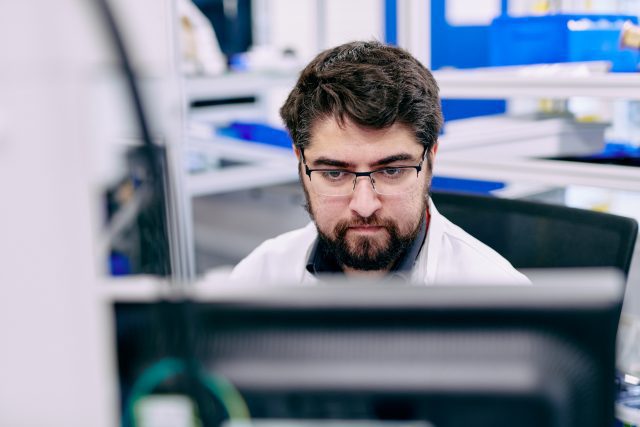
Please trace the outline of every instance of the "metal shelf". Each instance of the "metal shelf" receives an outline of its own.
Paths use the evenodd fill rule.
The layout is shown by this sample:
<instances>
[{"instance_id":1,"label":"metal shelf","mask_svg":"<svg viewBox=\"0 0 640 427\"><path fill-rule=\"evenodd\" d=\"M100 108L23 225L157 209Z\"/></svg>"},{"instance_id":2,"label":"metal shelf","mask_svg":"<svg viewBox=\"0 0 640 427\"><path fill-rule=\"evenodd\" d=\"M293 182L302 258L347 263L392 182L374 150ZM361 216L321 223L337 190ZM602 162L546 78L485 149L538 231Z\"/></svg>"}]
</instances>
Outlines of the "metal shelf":
<instances>
[{"instance_id":1,"label":"metal shelf","mask_svg":"<svg viewBox=\"0 0 640 427\"><path fill-rule=\"evenodd\" d=\"M491 99L596 97L610 99L640 100L640 73L607 73L608 65L605 61L594 62L520 66L482 69L436 71L434 75L440 86L441 98ZM464 149L453 152L441 152L435 165L437 174L472 179L485 179L553 186L576 185L630 191L640 191L640 169L614 165L601 165L531 158L524 155L510 156L480 156L481 151ZM524 136L532 136L543 129L532 129ZM504 129L497 125L494 129Z\"/></svg>"},{"instance_id":2,"label":"metal shelf","mask_svg":"<svg viewBox=\"0 0 640 427\"><path fill-rule=\"evenodd\" d=\"M258 143L248 142L226 137L216 136L211 139L191 138L188 146L201 152L208 152L216 157L241 162L246 164L186 175L186 188L189 195L195 197L294 182L298 179L297 162L292 150Z\"/></svg>"},{"instance_id":3,"label":"metal shelf","mask_svg":"<svg viewBox=\"0 0 640 427\"><path fill-rule=\"evenodd\" d=\"M640 169L632 167L615 165L605 165L525 158L490 158L474 156L469 158L461 152L439 154L435 166L435 172L439 175L473 179L500 180L506 182L520 182L551 186L551 187L575 185L629 191L640 192Z\"/></svg>"},{"instance_id":4,"label":"metal shelf","mask_svg":"<svg viewBox=\"0 0 640 427\"><path fill-rule=\"evenodd\" d=\"M441 98L497 99L526 97L535 98L568 98L577 96L628 99L640 99L640 73L606 73L608 63L600 61L595 62L551 64L457 70L438 70L433 73L440 87ZM188 100L254 96L274 87L293 87L298 77L298 73L231 73L216 77L206 78L190 78L185 81L185 92Z\"/></svg>"},{"instance_id":5,"label":"metal shelf","mask_svg":"<svg viewBox=\"0 0 640 427\"><path fill-rule=\"evenodd\" d=\"M243 162L275 162L290 161L295 157L292 149L242 140L225 136L217 135L209 137L190 137L188 143L188 147L198 151L211 153L231 160L235 160Z\"/></svg>"},{"instance_id":6,"label":"metal shelf","mask_svg":"<svg viewBox=\"0 0 640 427\"><path fill-rule=\"evenodd\" d=\"M188 100L232 98L250 96L254 96L274 87L293 87L298 77L298 73L262 73L248 72L246 73L230 73L214 77L204 77L190 78L186 79L184 87L186 96Z\"/></svg>"},{"instance_id":7,"label":"metal shelf","mask_svg":"<svg viewBox=\"0 0 640 427\"><path fill-rule=\"evenodd\" d=\"M519 98L553 98L592 97L640 100L640 73L605 73L606 63L600 62L591 63L572 63L461 70L445 70L435 71L434 75L440 87L440 94L442 98L492 99Z\"/></svg>"},{"instance_id":8,"label":"metal shelf","mask_svg":"<svg viewBox=\"0 0 640 427\"><path fill-rule=\"evenodd\" d=\"M237 166L225 169L217 170L206 173L189 175L186 182L187 192L193 197L223 193L255 188L294 182L298 179L298 175L295 161L291 160L290 164L280 164L270 163L257 165Z\"/></svg>"}]
</instances>

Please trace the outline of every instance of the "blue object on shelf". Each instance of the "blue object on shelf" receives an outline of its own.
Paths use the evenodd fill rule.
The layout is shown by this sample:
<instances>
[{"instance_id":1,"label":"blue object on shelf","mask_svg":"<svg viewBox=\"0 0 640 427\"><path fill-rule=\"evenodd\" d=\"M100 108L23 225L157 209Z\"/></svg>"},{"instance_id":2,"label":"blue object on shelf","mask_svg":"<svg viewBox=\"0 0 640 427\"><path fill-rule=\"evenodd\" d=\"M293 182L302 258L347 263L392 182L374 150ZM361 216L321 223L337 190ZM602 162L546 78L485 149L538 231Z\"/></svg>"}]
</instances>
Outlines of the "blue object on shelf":
<instances>
[{"instance_id":1,"label":"blue object on shelf","mask_svg":"<svg viewBox=\"0 0 640 427\"><path fill-rule=\"evenodd\" d=\"M121 253L113 251L109 257L109 266L110 272L112 276L122 276L132 274L132 269L131 264L129 258L125 255Z\"/></svg>"},{"instance_id":2,"label":"blue object on shelf","mask_svg":"<svg viewBox=\"0 0 640 427\"><path fill-rule=\"evenodd\" d=\"M608 141L601 152L588 156L584 156L585 159L618 159L623 158L640 160L640 147L628 144L623 142Z\"/></svg>"},{"instance_id":3,"label":"blue object on shelf","mask_svg":"<svg viewBox=\"0 0 640 427\"><path fill-rule=\"evenodd\" d=\"M640 148L629 144L617 142L608 142L601 152L585 156L571 156L555 157L551 159L595 164L607 164L631 167L640 167Z\"/></svg>"},{"instance_id":4,"label":"blue object on shelf","mask_svg":"<svg viewBox=\"0 0 640 427\"><path fill-rule=\"evenodd\" d=\"M473 117L502 114L505 113L506 107L506 102L500 99L492 100L462 99L441 99L442 112L445 122L445 128L447 122L451 121Z\"/></svg>"},{"instance_id":5,"label":"blue object on shelf","mask_svg":"<svg viewBox=\"0 0 640 427\"><path fill-rule=\"evenodd\" d=\"M611 61L613 65L612 71L628 72L637 70L639 59L639 53L632 50L620 49L618 40L622 26L625 21L638 22L638 18L630 15L590 15L555 14L542 16L518 17L501 16L494 19L490 28L490 65L495 66L520 65L529 64L605 60Z\"/></svg>"},{"instance_id":6,"label":"blue object on shelf","mask_svg":"<svg viewBox=\"0 0 640 427\"><path fill-rule=\"evenodd\" d=\"M504 188L505 184L501 182L476 180L439 176L434 176L432 180L432 190L437 191L456 192L460 192L478 194L490 194L492 191Z\"/></svg>"},{"instance_id":7,"label":"blue object on shelf","mask_svg":"<svg viewBox=\"0 0 640 427\"><path fill-rule=\"evenodd\" d=\"M293 143L287 131L261 123L239 122L232 122L228 127L218 129L217 133L221 135L264 144L287 148L291 148Z\"/></svg>"},{"instance_id":8,"label":"blue object on shelf","mask_svg":"<svg viewBox=\"0 0 640 427\"><path fill-rule=\"evenodd\" d=\"M602 156L623 156L640 157L640 147L632 145L626 143L612 142L607 142L603 150L600 154Z\"/></svg>"}]
</instances>

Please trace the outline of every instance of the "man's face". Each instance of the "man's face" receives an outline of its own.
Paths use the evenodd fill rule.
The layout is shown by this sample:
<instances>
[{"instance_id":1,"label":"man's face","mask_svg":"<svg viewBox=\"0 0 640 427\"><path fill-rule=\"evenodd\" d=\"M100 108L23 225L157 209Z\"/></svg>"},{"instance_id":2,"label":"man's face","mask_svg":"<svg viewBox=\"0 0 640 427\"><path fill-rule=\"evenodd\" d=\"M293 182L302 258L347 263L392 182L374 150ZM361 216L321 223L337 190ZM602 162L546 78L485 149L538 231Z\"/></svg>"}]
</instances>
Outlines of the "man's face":
<instances>
[{"instance_id":1,"label":"man's face","mask_svg":"<svg viewBox=\"0 0 640 427\"><path fill-rule=\"evenodd\" d=\"M317 227L319 234L343 266L358 270L387 270L413 241L417 234L426 211L426 196L429 188L430 172L425 161L415 183L408 192L395 195L380 195L375 192L368 177L358 177L353 194L346 196L325 196L315 193L302 164L300 174L308 205L309 212ZM354 172L366 172L386 167L403 166L417 166L421 161L424 148L407 127L396 123L388 129L376 130L362 128L347 121L342 128L332 117L315 124L312 130L310 144L304 151L304 159L310 169L336 169Z\"/></svg>"}]
</instances>

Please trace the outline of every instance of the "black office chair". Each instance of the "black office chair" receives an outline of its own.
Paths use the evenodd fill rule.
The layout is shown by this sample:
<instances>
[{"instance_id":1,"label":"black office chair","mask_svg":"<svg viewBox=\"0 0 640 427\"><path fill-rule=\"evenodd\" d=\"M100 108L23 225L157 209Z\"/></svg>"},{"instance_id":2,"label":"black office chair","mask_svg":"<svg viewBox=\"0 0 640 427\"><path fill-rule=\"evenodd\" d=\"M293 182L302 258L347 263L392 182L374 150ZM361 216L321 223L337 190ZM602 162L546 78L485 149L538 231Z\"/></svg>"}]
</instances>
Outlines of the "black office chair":
<instances>
[{"instance_id":1,"label":"black office chair","mask_svg":"<svg viewBox=\"0 0 640 427\"><path fill-rule=\"evenodd\" d=\"M478 239L491 247L512 263L515 268L615 267L628 274L634 247L638 232L638 223L633 219L605 213L534 202L473 195L435 192L432 197L438 211L450 220Z\"/></svg>"}]
</instances>

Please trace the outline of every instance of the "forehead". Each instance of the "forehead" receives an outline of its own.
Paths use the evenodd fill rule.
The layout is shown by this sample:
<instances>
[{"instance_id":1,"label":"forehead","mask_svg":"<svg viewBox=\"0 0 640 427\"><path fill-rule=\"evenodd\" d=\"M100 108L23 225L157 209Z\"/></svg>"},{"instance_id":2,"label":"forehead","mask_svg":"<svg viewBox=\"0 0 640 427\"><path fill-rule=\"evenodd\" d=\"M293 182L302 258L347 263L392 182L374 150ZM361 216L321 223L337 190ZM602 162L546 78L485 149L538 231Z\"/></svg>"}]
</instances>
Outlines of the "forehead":
<instances>
[{"instance_id":1,"label":"forehead","mask_svg":"<svg viewBox=\"0 0 640 427\"><path fill-rule=\"evenodd\" d=\"M414 134L407 126L396 123L387 129L376 129L364 128L346 120L342 127L331 117L317 122L312 128L309 146L305 150L305 155L309 157L324 157L356 163L371 163L381 158L403 153L414 155L417 159L422 153L423 146L418 141Z\"/></svg>"}]
</instances>

